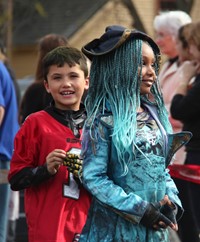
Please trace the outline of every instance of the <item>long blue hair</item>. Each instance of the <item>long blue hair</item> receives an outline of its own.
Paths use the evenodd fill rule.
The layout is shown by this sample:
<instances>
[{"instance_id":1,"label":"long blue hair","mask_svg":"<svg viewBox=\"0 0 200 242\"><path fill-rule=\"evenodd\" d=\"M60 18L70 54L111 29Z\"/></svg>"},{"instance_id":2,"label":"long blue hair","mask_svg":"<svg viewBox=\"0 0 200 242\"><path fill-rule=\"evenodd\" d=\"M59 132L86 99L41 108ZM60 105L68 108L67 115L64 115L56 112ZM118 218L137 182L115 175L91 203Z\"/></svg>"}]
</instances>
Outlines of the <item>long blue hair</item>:
<instances>
[{"instance_id":1,"label":"long blue hair","mask_svg":"<svg viewBox=\"0 0 200 242\"><path fill-rule=\"evenodd\" d=\"M138 74L139 67L142 67L142 46L143 40L139 39L129 39L118 48L108 54L100 56L94 56L92 61L90 77L90 85L85 104L86 104L87 117L86 124L89 123L92 130L91 119L93 123L95 118L99 113L99 111L109 108L113 116L114 123L112 137L112 141L117 151L118 157L124 168L126 167L127 161L127 152L129 159L134 159L134 150L137 149L135 142L137 127L136 117L137 111L141 104L141 102L145 102L151 105L155 105L157 108L160 121L167 132L171 133L172 131L167 112L165 108L159 85L157 80L153 85L151 91L151 97L147 95L140 96L140 87L142 79L141 73ZM158 75L160 60L160 54L155 52L152 46L155 56L155 70L157 77Z\"/></svg>"}]
</instances>

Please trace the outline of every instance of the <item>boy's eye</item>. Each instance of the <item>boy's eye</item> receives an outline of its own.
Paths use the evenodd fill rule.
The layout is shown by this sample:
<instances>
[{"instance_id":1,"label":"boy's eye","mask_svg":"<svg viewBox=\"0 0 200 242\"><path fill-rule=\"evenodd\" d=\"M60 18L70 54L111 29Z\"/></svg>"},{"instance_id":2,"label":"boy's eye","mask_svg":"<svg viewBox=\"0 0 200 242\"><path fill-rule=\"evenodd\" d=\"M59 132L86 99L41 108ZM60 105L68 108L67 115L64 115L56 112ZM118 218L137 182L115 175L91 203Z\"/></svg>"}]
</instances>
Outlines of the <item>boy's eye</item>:
<instances>
[{"instance_id":1,"label":"boy's eye","mask_svg":"<svg viewBox=\"0 0 200 242\"><path fill-rule=\"evenodd\" d=\"M73 74L69 76L72 78L77 78L79 76L77 74Z\"/></svg>"},{"instance_id":2,"label":"boy's eye","mask_svg":"<svg viewBox=\"0 0 200 242\"><path fill-rule=\"evenodd\" d=\"M59 75L54 75L53 74L52 79L57 80L61 78L61 76Z\"/></svg>"},{"instance_id":3,"label":"boy's eye","mask_svg":"<svg viewBox=\"0 0 200 242\"><path fill-rule=\"evenodd\" d=\"M57 80L61 78L61 76L54 76L55 77L53 79Z\"/></svg>"}]
</instances>

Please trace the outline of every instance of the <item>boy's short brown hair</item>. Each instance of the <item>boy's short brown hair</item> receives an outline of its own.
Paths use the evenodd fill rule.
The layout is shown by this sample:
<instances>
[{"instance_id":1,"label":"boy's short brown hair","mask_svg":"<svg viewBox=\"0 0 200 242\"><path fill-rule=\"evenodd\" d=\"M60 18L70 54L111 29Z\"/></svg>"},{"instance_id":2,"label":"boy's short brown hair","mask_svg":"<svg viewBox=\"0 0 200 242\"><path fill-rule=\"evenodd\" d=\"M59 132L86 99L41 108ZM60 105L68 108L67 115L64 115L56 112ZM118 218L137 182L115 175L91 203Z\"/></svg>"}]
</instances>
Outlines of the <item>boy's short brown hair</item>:
<instances>
[{"instance_id":1,"label":"boy's short brown hair","mask_svg":"<svg viewBox=\"0 0 200 242\"><path fill-rule=\"evenodd\" d=\"M56 65L59 67L65 66L64 65L65 63L69 65L70 67L76 65L76 64L80 65L80 69L84 72L85 79L88 75L88 71L87 60L85 56L81 51L76 48L73 47L59 46L48 53L44 58L42 63L43 67L43 75L45 80L48 81L47 78L50 66L55 65Z\"/></svg>"}]
</instances>

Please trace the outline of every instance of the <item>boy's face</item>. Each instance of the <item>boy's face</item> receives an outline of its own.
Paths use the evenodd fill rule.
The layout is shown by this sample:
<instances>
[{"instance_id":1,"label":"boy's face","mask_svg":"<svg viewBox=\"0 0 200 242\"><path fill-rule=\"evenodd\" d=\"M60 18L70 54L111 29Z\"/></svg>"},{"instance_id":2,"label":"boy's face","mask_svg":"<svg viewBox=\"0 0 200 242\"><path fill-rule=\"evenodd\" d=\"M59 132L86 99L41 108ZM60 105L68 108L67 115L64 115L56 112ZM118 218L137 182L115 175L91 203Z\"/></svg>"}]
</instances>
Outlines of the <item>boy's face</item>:
<instances>
[{"instance_id":1,"label":"boy's face","mask_svg":"<svg viewBox=\"0 0 200 242\"><path fill-rule=\"evenodd\" d=\"M76 111L79 110L81 99L84 92L84 90L88 89L89 85L89 77L85 78L84 76L84 72L80 69L80 66L76 64L76 65L71 67L67 64L63 64L65 65L63 67L59 67L55 65L50 66L49 71L47 77L48 82L44 81L45 89L46 87L47 92L51 94L55 102L55 107L62 110L72 110Z\"/></svg>"}]
</instances>

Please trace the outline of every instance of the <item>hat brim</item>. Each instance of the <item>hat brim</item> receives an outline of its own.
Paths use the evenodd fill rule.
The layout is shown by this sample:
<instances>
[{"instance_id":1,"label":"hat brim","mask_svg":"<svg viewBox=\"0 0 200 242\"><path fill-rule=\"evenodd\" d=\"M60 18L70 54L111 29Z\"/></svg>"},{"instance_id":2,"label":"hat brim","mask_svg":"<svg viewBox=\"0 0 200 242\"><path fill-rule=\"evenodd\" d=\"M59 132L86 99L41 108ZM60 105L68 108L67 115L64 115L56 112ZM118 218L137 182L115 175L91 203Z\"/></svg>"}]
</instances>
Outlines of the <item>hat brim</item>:
<instances>
[{"instance_id":1,"label":"hat brim","mask_svg":"<svg viewBox=\"0 0 200 242\"><path fill-rule=\"evenodd\" d=\"M84 46L82 48L82 52L91 60L94 56L98 56L105 55L111 52L116 49L129 39L133 38L137 39L141 39L144 41L148 42L155 51L159 54L160 52L159 48L155 42L154 43L153 39L146 34L137 30L133 29L127 29L120 26L119 27L114 29L111 25L111 28L107 27L105 32L99 39L95 39L88 43ZM117 27L119 26L115 26L113 27Z\"/></svg>"}]
</instances>

